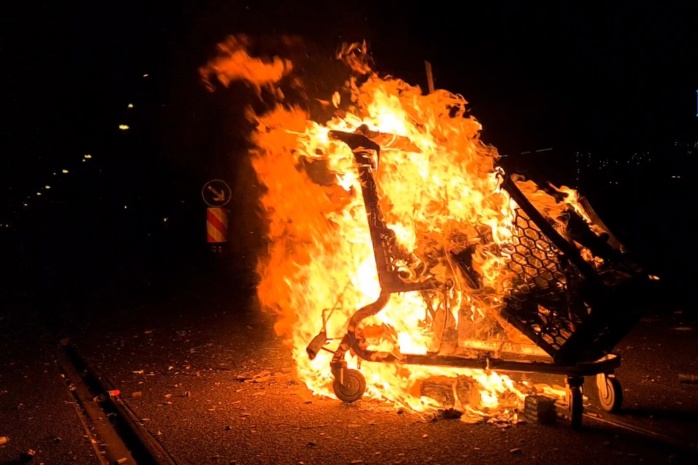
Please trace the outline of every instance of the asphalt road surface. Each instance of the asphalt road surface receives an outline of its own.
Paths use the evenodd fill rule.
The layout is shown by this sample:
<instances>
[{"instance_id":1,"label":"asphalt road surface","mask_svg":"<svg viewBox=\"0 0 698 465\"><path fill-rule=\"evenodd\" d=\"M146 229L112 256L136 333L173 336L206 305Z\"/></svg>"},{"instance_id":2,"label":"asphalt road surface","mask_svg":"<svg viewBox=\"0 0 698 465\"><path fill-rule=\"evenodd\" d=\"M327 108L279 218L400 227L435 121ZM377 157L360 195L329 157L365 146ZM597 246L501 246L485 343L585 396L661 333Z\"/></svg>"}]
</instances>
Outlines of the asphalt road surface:
<instances>
[{"instance_id":1,"label":"asphalt road surface","mask_svg":"<svg viewBox=\"0 0 698 465\"><path fill-rule=\"evenodd\" d=\"M59 362L60 340L68 341L101 380L120 392L117 398L151 442L165 450L166 462L181 465L224 464L489 464L698 464L698 385L679 383L679 374L698 374L698 347L695 324L680 313L644 318L617 347L623 365L615 372L623 385L624 407L617 416L596 409L591 388L582 430L575 430L561 417L554 425L474 423L398 411L390 405L363 399L352 404L314 396L292 376L290 352L273 332L273 318L258 311L249 284L229 282L214 273L202 271L195 278L155 284L144 279L121 283L112 293L96 296L49 319L45 310L25 311L18 302L0 318L1 349L0 368L0 434L10 440L0 447L0 464L34 463L103 465L116 444L89 424L74 397L76 386L67 380ZM134 463L139 459L135 452L122 463ZM593 388L593 378L584 385Z\"/></svg>"}]
</instances>

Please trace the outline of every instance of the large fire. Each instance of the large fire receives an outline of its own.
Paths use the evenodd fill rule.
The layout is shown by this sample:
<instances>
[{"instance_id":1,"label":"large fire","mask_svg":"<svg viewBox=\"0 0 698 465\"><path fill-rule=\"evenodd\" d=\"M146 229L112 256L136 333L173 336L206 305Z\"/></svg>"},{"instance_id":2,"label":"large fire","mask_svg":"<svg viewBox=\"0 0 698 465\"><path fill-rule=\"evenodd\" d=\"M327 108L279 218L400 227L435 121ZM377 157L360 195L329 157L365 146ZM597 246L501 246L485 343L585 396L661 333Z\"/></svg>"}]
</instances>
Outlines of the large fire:
<instances>
[{"instance_id":1,"label":"large fire","mask_svg":"<svg viewBox=\"0 0 698 465\"><path fill-rule=\"evenodd\" d=\"M384 222L394 233L401 253L397 261L407 282L427 279L441 284L444 293L404 292L391 294L386 307L363 321L357 331L368 349L393 354L456 354L479 350L547 357L537 346L498 316L504 295L517 275L509 265L515 217L513 201L502 187L502 170L497 167L498 151L480 140L482 126L466 109L467 101L460 95L438 89L428 94L402 80L374 72L364 43L343 45L333 61L344 66L345 78L335 89L316 95L303 81L304 70L282 54L271 58L253 54L253 40L239 35L219 44L218 56L200 70L203 78L209 86L240 81L248 83L259 98L246 112L255 129L250 135L252 164L263 189L260 198L268 228L268 251L258 258L258 296L263 308L278 315L275 331L291 345L297 375L315 394L334 397L329 349L311 359L306 352L307 344L324 329L335 346L346 331L349 319L360 308L375 301L381 293L365 205L354 155L346 144L332 136L329 131L362 132L381 145L380 159L372 160ZM366 396L416 411L443 407L443 400L425 395L425 385L434 380L452 380L453 390L465 380L476 387L468 396L456 395L454 405L472 413L517 407L532 387L490 370L362 361L360 368L366 379ZM556 219L576 200L575 192L561 187L554 198L532 182L516 178L516 184L546 217ZM473 272L480 282L476 289L458 284L464 277L454 275L449 257L467 250ZM349 365L357 366L357 358L349 352Z\"/></svg>"}]
</instances>

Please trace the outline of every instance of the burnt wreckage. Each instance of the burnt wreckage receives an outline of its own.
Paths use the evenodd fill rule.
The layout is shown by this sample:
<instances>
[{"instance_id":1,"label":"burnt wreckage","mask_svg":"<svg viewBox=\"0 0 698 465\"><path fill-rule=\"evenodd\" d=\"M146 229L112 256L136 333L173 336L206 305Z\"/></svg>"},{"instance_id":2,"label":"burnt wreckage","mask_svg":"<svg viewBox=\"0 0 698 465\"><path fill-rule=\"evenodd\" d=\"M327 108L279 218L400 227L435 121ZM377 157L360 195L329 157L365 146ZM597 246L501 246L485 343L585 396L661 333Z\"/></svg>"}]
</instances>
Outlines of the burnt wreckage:
<instances>
[{"instance_id":1,"label":"burnt wreckage","mask_svg":"<svg viewBox=\"0 0 698 465\"><path fill-rule=\"evenodd\" d=\"M647 291L651 276L628 256L586 201L579 202L602 234L594 232L580 215L570 208L564 237L517 186L514 179L502 171L501 186L516 204L514 226L515 233L510 250L508 266L516 277L495 318L506 329L520 331L539 351L513 351L507 356L486 350L477 350L455 355L429 351L426 355L371 351L357 330L363 320L382 311L393 293L420 292L428 306L433 302L448 307L448 285L435 279L405 280L404 268L397 265L398 259L406 259L397 244L394 232L386 225L379 207L379 194L374 176L382 147L371 139L372 133L363 126L355 132L330 131L329 136L348 145L354 156L360 179L381 292L377 300L357 310L349 320L346 332L335 350L330 350L325 328L307 345L307 353L312 360L321 349L333 352L331 367L334 378L333 389L339 400L353 402L361 398L366 388L366 380L359 370L347 368L346 354L351 351L361 361L454 367L565 375L567 384L568 406L573 428L581 425L583 409L582 387L586 376L595 376L600 406L610 412L619 410L622 402L622 389L613 371L620 366L620 356L610 353L644 313L630 302ZM472 248L457 252L445 252L453 278L450 286L459 286L476 299L483 294L480 277L472 265ZM576 243L587 249L593 256L585 260ZM442 318L441 333L447 324Z\"/></svg>"}]
</instances>

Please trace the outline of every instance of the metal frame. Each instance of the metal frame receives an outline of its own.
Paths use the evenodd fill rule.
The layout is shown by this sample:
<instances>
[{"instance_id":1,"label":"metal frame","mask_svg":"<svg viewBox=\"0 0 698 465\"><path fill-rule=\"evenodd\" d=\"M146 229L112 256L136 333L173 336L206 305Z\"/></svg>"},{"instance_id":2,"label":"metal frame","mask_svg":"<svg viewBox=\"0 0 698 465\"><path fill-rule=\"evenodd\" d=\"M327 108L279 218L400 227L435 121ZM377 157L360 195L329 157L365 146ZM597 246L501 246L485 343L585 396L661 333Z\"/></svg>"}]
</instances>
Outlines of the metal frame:
<instances>
[{"instance_id":1,"label":"metal frame","mask_svg":"<svg viewBox=\"0 0 698 465\"><path fill-rule=\"evenodd\" d=\"M367 128L362 127L355 133L329 131L329 137L347 144L354 155L361 183L362 193L366 209L381 293L375 301L357 310L349 320L346 332L335 351L325 348L328 340L324 329L308 346L307 352L312 360L321 348L334 354L330 364L335 380L335 392L353 382L352 389L359 389L358 396L349 394L348 401L358 400L365 389L365 380L356 381L357 374L347 368L346 353L351 351L364 361L410 365L455 367L515 372L566 375L571 416L573 426L580 426L582 413L581 390L585 376L597 376L600 391L608 395L608 379L620 365L620 357L606 350L620 340L639 317L622 318L612 315L607 319L592 312L588 317L589 324L566 320L571 337L562 339L558 344L547 344L540 330L532 331L528 322L517 318L513 311L503 316L551 356L552 362L533 360L509 360L493 356L485 352L476 357L430 354L412 354L380 352L363 348L355 330L361 321L380 312L387 304L392 293L433 290L447 292L443 284L429 279L413 282L403 280L394 260L409 258L399 248L394 233L383 221L373 172L379 163L381 147L369 138ZM581 255L578 249L558 232L517 187L511 177L505 176L502 185L528 218L554 247L564 263L557 268L558 275L564 270L566 279L573 275L584 281L587 305L609 308L604 302L609 296L608 287L596 271ZM598 355L592 361L580 359L578 355L585 344L593 346L590 353ZM470 276L467 269L462 269L470 287L477 286L477 276ZM617 387L616 379L609 387Z\"/></svg>"}]
</instances>

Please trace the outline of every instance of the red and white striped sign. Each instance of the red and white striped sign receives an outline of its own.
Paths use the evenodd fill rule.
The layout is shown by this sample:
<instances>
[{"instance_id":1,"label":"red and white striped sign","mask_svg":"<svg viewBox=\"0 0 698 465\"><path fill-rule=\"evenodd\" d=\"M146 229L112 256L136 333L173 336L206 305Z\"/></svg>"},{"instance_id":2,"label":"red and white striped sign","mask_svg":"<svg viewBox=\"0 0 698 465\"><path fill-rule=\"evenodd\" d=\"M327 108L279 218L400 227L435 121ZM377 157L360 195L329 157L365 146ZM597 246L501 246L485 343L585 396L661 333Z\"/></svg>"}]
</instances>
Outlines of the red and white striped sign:
<instances>
[{"instance_id":1,"label":"red and white striped sign","mask_svg":"<svg viewBox=\"0 0 698 465\"><path fill-rule=\"evenodd\" d=\"M227 242L228 230L228 218L224 209L219 207L207 208L207 239L208 243L223 243Z\"/></svg>"}]
</instances>

